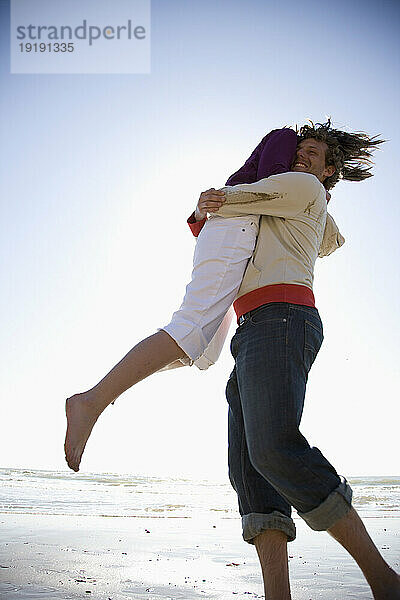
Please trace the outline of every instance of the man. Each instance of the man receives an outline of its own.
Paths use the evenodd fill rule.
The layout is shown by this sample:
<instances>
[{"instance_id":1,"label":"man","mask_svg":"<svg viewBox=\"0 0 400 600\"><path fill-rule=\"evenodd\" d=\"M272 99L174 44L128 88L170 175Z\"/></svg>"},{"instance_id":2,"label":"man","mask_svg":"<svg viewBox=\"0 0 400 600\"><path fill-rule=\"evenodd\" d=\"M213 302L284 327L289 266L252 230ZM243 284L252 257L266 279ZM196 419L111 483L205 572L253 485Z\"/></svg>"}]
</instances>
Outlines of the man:
<instances>
[{"instance_id":1,"label":"man","mask_svg":"<svg viewBox=\"0 0 400 600\"><path fill-rule=\"evenodd\" d=\"M287 552L287 542L295 538L295 527L290 515L292 505L312 529L328 531L355 559L366 577L376 600L400 599L400 578L381 557L351 503L351 489L317 448L312 448L299 430L308 373L322 343L322 325L314 301L312 287L314 262L324 241L323 234L327 216L325 193L341 178L360 181L372 175L363 165L370 163L370 152L380 141L361 134L350 134L333 129L329 122L302 127L291 173L271 177L267 180L205 192L201 194L191 225L198 232L209 211L227 217L247 213L262 214L259 236L253 259L249 263L234 306L238 317L239 326L231 345L235 366L227 385L227 398L229 405L229 473L231 482L238 495L244 539L256 546L262 569L266 597L270 600L290 600ZM334 231L333 248L328 246L322 254L327 254L343 242Z\"/></svg>"},{"instance_id":2,"label":"man","mask_svg":"<svg viewBox=\"0 0 400 600\"><path fill-rule=\"evenodd\" d=\"M326 213L327 192L341 176L353 180L362 180L371 175L361 164L369 161L370 150L380 142L362 134L349 134L331 129L329 123L316 128L305 126L300 131L300 142L290 172L257 181L257 162L262 153L263 141L243 167L247 183L201 194L192 226L199 230L208 212L217 212L226 217L244 214L262 215L258 240L254 255L248 266L235 304L240 326L232 342L236 365L228 383L230 454L230 478L238 494L246 540L255 544L261 561L267 598L274 600L290 599L286 543L296 535L290 514L292 504L312 528L328 530L356 559L371 586L376 600L392 599L399 595L399 578L383 560L351 506L351 490L317 449L311 448L298 430L303 406L307 375L322 342L322 327L312 292L313 269L317 254L326 255L343 243L333 221ZM71 468L77 472L91 430L104 409L132 385L183 356L184 352L166 332L158 332L135 346L93 389L67 399L66 459ZM161 353L155 338L163 338Z\"/></svg>"}]
</instances>

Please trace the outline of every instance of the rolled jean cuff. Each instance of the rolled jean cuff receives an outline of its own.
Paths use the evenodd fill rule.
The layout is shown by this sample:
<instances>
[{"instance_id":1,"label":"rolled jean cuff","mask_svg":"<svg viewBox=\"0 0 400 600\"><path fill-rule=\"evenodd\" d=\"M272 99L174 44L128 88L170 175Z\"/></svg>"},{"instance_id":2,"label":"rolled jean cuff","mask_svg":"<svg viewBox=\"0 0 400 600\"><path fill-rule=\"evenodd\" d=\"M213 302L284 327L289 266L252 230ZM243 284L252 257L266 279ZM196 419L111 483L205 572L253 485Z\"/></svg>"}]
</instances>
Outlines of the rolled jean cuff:
<instances>
[{"instance_id":1,"label":"rolled jean cuff","mask_svg":"<svg viewBox=\"0 0 400 600\"><path fill-rule=\"evenodd\" d=\"M289 541L293 541L296 536L295 524L291 518L277 511L274 511L270 513L250 513L242 516L243 539L250 544L254 544L254 538L264 531L270 529L283 531L287 536Z\"/></svg>"},{"instance_id":2,"label":"rolled jean cuff","mask_svg":"<svg viewBox=\"0 0 400 600\"><path fill-rule=\"evenodd\" d=\"M311 529L318 531L326 530L333 526L335 523L347 514L351 507L352 495L352 490L345 478L341 477L341 482L337 488L335 488L321 504L312 510L305 513L298 512L299 516L308 524Z\"/></svg>"}]
</instances>

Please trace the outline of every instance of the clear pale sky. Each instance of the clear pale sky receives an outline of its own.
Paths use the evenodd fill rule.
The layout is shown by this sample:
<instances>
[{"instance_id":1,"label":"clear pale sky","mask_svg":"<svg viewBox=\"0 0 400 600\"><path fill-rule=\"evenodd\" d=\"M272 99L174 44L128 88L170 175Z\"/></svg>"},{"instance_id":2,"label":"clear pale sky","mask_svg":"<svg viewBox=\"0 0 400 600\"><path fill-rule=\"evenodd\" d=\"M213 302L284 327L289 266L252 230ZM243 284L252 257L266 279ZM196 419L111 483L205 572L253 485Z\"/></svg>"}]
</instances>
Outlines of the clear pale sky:
<instances>
[{"instance_id":1,"label":"clear pale sky","mask_svg":"<svg viewBox=\"0 0 400 600\"><path fill-rule=\"evenodd\" d=\"M389 141L376 154L375 177L361 184L340 182L334 189L330 210L347 242L339 251L317 263L314 292L325 330L324 344L310 374L302 430L312 445L319 447L342 475L398 475L399 371L399 141L399 4L391 1L340 0L334 3L215 0L152 0L152 67L149 75L9 75L9 4L1 0L0 194L1 208L0 466L67 470L63 455L65 397L93 386L135 343L169 321L170 315L179 305L190 274L194 241L185 222L203 189L222 186L270 129L332 116L335 126L382 136ZM232 366L228 343L219 362L205 373L191 368L156 375L130 390L102 415L85 452L81 471L105 471L227 479L226 457L227 443L225 384Z\"/></svg>"}]
</instances>

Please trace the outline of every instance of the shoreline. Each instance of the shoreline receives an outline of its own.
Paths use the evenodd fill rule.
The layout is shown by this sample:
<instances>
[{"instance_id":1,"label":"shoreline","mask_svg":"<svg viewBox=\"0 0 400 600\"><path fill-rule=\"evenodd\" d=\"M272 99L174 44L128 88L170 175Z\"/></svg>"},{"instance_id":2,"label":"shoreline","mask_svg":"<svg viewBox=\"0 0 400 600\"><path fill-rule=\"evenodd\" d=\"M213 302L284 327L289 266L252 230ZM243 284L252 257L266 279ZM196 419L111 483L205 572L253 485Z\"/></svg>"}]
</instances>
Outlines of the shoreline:
<instances>
[{"instance_id":1,"label":"shoreline","mask_svg":"<svg viewBox=\"0 0 400 600\"><path fill-rule=\"evenodd\" d=\"M39 598L44 600L69 599L73 600L84 597L109 600L194 600L201 598L215 600L263 598L262 579L254 546L244 543L241 537L240 518L229 518L219 515L195 518L141 516L140 518L25 514L1 513L0 518L0 596L6 600ZM371 600L372 596L356 564L327 533L311 531L300 518L296 518L297 539L288 544L292 594L294 600L335 600L351 598L359 600ZM399 570L400 520L394 516L364 517L373 539L385 558L394 569Z\"/></svg>"}]
</instances>

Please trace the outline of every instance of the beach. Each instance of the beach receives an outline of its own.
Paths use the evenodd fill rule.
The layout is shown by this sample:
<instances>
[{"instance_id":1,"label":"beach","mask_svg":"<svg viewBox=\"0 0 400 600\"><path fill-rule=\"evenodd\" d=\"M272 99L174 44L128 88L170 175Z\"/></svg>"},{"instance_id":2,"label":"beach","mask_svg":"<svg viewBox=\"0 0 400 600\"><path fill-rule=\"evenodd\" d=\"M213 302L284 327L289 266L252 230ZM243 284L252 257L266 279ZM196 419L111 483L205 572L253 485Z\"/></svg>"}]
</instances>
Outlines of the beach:
<instances>
[{"instance_id":1,"label":"beach","mask_svg":"<svg viewBox=\"0 0 400 600\"><path fill-rule=\"evenodd\" d=\"M236 513L235 500L227 485L188 481L112 476L79 476L68 482L66 474L27 472L17 477L16 470L3 470L0 523L0 597L8 600L42 598L46 600L78 598L160 600L209 598L217 600L263 598L262 581L255 548L242 541L240 519ZM298 538L288 546L293 600L311 600L372 599L371 594L358 568L344 550L324 532L313 532L294 514ZM387 484L358 486L365 492L377 487L374 496L358 494L358 507L373 539L390 565L399 571L400 523L397 497L400 481L392 480ZM106 495L111 494L116 500L115 506ZM174 495L177 503L169 502Z\"/></svg>"}]
</instances>

